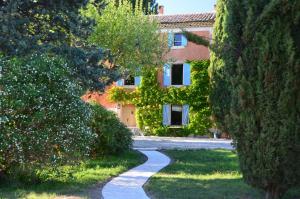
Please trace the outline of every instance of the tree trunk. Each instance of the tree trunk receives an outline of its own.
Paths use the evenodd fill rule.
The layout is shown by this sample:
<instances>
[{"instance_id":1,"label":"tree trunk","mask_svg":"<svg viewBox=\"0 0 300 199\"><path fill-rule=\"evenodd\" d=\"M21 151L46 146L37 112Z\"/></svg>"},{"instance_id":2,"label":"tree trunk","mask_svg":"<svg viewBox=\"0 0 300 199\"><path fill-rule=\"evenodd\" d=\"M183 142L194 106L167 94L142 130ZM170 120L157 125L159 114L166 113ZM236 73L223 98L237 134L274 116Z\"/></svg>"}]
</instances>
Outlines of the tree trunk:
<instances>
[{"instance_id":1,"label":"tree trunk","mask_svg":"<svg viewBox=\"0 0 300 199\"><path fill-rule=\"evenodd\" d=\"M274 185L270 186L269 186L266 191L266 194L265 199L278 199L282 198L282 197L286 191L286 190L281 187Z\"/></svg>"}]
</instances>

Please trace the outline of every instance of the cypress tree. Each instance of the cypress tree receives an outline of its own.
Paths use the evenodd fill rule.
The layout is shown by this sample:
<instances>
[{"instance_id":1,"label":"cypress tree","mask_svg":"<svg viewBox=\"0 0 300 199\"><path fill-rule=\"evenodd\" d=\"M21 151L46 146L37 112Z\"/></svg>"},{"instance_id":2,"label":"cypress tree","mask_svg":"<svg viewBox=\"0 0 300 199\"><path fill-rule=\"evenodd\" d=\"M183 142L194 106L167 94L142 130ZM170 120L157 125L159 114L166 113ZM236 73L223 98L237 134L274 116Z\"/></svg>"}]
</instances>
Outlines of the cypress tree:
<instances>
[{"instance_id":1,"label":"cypress tree","mask_svg":"<svg viewBox=\"0 0 300 199\"><path fill-rule=\"evenodd\" d=\"M227 131L232 135L238 153L241 168L245 181L255 187L265 190L267 199L281 198L288 189L294 186L298 186L300 182L300 58L300 11L300 0L294 0L287 1L281 0L258 1L238 0L224 1L226 0L219 0L217 8L217 15L214 33L214 40L210 71L212 80L212 88L211 101L215 118L220 128Z\"/></svg>"}]
</instances>

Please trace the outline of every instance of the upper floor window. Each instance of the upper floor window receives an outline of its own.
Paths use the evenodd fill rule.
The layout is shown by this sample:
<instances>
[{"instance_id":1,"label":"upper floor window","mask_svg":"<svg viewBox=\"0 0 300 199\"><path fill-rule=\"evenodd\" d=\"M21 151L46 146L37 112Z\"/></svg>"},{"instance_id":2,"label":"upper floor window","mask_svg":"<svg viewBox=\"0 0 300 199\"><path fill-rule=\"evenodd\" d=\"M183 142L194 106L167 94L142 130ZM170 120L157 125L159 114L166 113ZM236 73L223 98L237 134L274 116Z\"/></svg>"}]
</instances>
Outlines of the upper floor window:
<instances>
[{"instance_id":1,"label":"upper floor window","mask_svg":"<svg viewBox=\"0 0 300 199\"><path fill-rule=\"evenodd\" d=\"M129 76L125 79L124 80L124 85L127 86L131 86L135 85L135 81L133 76L129 75L131 76Z\"/></svg>"},{"instance_id":2,"label":"upper floor window","mask_svg":"<svg viewBox=\"0 0 300 199\"><path fill-rule=\"evenodd\" d=\"M183 85L183 64L175 64L171 66L171 81L172 85Z\"/></svg>"},{"instance_id":3,"label":"upper floor window","mask_svg":"<svg viewBox=\"0 0 300 199\"><path fill-rule=\"evenodd\" d=\"M174 46L182 46L182 41L183 35L181 33L177 33L175 34L174 35Z\"/></svg>"},{"instance_id":4,"label":"upper floor window","mask_svg":"<svg viewBox=\"0 0 300 199\"><path fill-rule=\"evenodd\" d=\"M168 35L168 46L171 48L176 48L174 49L186 47L188 42L186 37L181 33L175 33L169 32Z\"/></svg>"},{"instance_id":5,"label":"upper floor window","mask_svg":"<svg viewBox=\"0 0 300 199\"><path fill-rule=\"evenodd\" d=\"M137 76L135 77L131 75L125 79L121 79L116 82L116 85L119 86L128 86L130 87L135 86L139 86L141 82L141 76Z\"/></svg>"},{"instance_id":6,"label":"upper floor window","mask_svg":"<svg viewBox=\"0 0 300 199\"><path fill-rule=\"evenodd\" d=\"M166 86L179 85L183 85L187 86L191 84L191 67L189 63L184 63L182 64L164 64L163 71L163 85Z\"/></svg>"}]
</instances>

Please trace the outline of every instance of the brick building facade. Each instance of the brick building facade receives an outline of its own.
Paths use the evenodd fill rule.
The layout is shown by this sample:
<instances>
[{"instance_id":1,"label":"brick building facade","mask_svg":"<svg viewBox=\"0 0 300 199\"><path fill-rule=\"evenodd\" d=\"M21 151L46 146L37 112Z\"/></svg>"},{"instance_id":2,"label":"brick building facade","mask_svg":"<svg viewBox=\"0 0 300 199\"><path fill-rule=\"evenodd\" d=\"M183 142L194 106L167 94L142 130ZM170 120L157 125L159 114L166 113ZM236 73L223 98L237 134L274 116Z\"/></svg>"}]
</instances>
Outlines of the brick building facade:
<instances>
[{"instance_id":1,"label":"brick building facade","mask_svg":"<svg viewBox=\"0 0 300 199\"><path fill-rule=\"evenodd\" d=\"M157 15L151 17L159 21L161 34L168 34L168 42L170 50L165 57L166 63L164 66L162 71L158 73L158 80L161 87L171 87L169 86L177 87L188 86L191 84L190 79L190 73L191 71L190 66L186 61L199 60L208 60L210 55L208 47L200 46L188 41L182 33L181 35L182 30L188 31L207 38L211 39L214 21L215 17L215 13L184 14L180 15L165 15L161 14ZM124 87L128 89L134 89L139 86L142 77L135 77L130 80L126 80L122 79L107 88L103 94L92 93L88 94L83 97L84 100L92 99L108 109L116 112L122 122L130 127L136 127L135 113L136 109L134 105L130 104L111 103L108 98L107 90L113 86L117 86ZM181 106L170 104L165 104L163 107L163 124L168 126L177 125L185 125L188 121L189 105L181 105ZM169 60L172 60L171 64Z\"/></svg>"}]
</instances>

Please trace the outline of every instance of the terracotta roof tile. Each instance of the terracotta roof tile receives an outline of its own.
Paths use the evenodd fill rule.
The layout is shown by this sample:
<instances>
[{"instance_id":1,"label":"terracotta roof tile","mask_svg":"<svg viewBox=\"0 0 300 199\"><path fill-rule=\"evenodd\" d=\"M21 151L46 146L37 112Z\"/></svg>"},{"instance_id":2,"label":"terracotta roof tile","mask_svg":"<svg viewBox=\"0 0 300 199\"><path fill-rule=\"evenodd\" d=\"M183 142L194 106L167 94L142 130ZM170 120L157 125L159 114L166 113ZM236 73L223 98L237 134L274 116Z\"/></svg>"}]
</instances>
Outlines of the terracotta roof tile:
<instances>
[{"instance_id":1,"label":"terracotta roof tile","mask_svg":"<svg viewBox=\"0 0 300 199\"><path fill-rule=\"evenodd\" d=\"M168 15L152 15L151 17L158 20L161 24L172 23L178 23L197 22L214 22L215 18L215 13L198 13L196 14L186 14Z\"/></svg>"}]
</instances>

